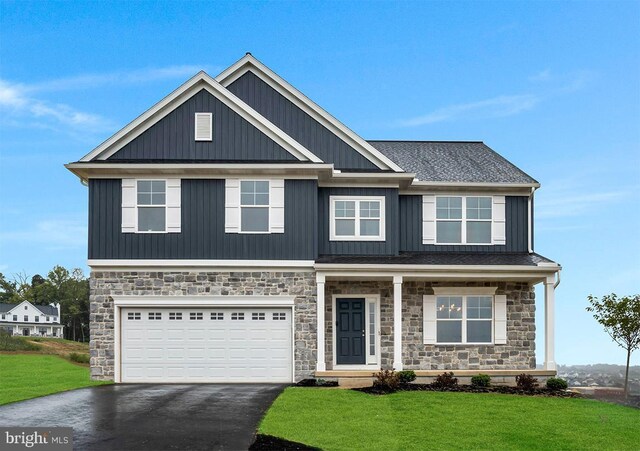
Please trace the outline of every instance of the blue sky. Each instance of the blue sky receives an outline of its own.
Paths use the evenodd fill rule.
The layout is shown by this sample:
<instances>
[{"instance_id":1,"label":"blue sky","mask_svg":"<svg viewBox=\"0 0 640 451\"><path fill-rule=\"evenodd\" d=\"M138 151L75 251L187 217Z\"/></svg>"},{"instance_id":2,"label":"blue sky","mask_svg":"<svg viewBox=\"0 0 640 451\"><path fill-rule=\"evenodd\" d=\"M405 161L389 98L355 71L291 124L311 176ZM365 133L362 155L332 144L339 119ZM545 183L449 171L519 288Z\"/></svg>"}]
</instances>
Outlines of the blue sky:
<instances>
[{"instance_id":1,"label":"blue sky","mask_svg":"<svg viewBox=\"0 0 640 451\"><path fill-rule=\"evenodd\" d=\"M557 362L562 363L624 363L624 353L613 344L584 310L587 295L640 293L640 100L640 3L636 2L184 2L14 2L0 1L0 272L46 273L54 264L85 268L87 191L62 164L78 159L202 68L214 75L249 51L366 139L482 140L543 183L536 196L536 251L561 263L564 269L557 293ZM543 342L538 339L538 361L543 361ZM636 352L632 363L640 364L640 352ZM542 292L538 290L540 314Z\"/></svg>"}]
</instances>

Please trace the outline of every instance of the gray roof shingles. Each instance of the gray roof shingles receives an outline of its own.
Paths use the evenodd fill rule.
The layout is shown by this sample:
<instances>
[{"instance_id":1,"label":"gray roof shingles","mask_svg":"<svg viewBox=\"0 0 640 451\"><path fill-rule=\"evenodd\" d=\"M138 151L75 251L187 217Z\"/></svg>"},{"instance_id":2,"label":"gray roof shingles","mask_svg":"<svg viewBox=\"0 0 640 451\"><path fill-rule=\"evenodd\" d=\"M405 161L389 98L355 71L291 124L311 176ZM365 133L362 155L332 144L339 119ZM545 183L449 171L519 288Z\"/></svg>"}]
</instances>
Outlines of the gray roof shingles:
<instances>
[{"instance_id":1,"label":"gray roof shingles","mask_svg":"<svg viewBox=\"0 0 640 451\"><path fill-rule=\"evenodd\" d=\"M414 173L420 181L449 182L522 183L529 184L538 182L482 142L411 141L380 141L372 140L367 142L384 154L407 172Z\"/></svg>"},{"instance_id":2,"label":"gray roof shingles","mask_svg":"<svg viewBox=\"0 0 640 451\"><path fill-rule=\"evenodd\" d=\"M403 252L396 256L339 256L325 255L318 258L315 263L340 264L386 264L419 265L505 265L528 266L535 266L539 263L553 263L552 261L538 254L532 253L466 253L448 252L444 253L408 252Z\"/></svg>"}]
</instances>

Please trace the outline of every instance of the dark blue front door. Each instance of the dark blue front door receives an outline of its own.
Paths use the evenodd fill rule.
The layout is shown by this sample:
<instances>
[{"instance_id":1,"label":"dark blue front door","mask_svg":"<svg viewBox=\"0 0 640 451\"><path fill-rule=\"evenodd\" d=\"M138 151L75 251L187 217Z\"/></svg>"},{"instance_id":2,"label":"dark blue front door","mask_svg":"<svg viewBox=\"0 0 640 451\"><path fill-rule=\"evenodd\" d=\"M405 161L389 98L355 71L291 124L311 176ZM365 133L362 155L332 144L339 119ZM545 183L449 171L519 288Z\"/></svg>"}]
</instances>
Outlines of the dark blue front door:
<instances>
[{"instance_id":1,"label":"dark blue front door","mask_svg":"<svg viewBox=\"0 0 640 451\"><path fill-rule=\"evenodd\" d=\"M336 360L337 364L365 364L365 299L342 299L338 298L336 301L336 335L337 349Z\"/></svg>"}]
</instances>

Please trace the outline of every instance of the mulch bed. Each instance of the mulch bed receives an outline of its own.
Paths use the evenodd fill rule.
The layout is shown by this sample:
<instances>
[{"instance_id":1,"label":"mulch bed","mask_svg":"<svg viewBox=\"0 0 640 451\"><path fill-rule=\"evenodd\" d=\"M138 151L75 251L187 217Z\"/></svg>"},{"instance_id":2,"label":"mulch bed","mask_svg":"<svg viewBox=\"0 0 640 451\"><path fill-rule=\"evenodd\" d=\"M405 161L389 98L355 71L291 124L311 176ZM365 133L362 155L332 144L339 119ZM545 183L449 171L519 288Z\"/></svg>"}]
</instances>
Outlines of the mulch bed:
<instances>
[{"instance_id":1,"label":"mulch bed","mask_svg":"<svg viewBox=\"0 0 640 451\"><path fill-rule=\"evenodd\" d=\"M521 395L572 398L584 398L585 396L581 394L573 392L561 390L551 390L544 388L538 388L531 390L523 390L516 387L503 386L478 387L470 385L459 385L445 388L435 387L430 384L406 384L401 386L397 391L423 391L446 392L488 393L495 393ZM353 390L375 395L381 395L393 393L380 387L372 386L373 387L355 388Z\"/></svg>"},{"instance_id":2,"label":"mulch bed","mask_svg":"<svg viewBox=\"0 0 640 451\"><path fill-rule=\"evenodd\" d=\"M304 379L295 384L295 386L302 387L337 387L339 382L335 381L329 381L318 379Z\"/></svg>"},{"instance_id":3,"label":"mulch bed","mask_svg":"<svg viewBox=\"0 0 640 451\"><path fill-rule=\"evenodd\" d=\"M290 441L269 435L258 434L253 444L249 447L249 451L254 451L279 450L286 451L320 451L320 448L311 447L300 443Z\"/></svg>"}]
</instances>

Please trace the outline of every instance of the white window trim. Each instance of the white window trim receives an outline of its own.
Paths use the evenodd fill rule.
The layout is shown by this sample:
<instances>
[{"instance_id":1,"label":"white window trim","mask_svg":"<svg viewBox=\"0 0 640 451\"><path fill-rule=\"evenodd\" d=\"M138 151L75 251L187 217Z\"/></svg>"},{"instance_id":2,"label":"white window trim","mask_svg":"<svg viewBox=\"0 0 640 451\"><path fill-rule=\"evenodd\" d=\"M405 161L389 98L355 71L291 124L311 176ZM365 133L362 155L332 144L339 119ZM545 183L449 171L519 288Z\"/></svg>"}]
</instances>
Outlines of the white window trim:
<instances>
[{"instance_id":1,"label":"white window trim","mask_svg":"<svg viewBox=\"0 0 640 451\"><path fill-rule=\"evenodd\" d=\"M385 196L346 196L330 196L330 241L386 241L385 222ZM337 218L335 216L335 205L336 201L356 201L355 214L355 236L337 236L335 232L335 222ZM378 236L363 236L359 235L360 229L360 201L380 201L380 224Z\"/></svg>"},{"instance_id":2,"label":"white window trim","mask_svg":"<svg viewBox=\"0 0 640 451\"><path fill-rule=\"evenodd\" d=\"M332 333L333 353L332 360L333 368L337 370L359 370L363 369L368 370L381 368L381 360L380 339L381 335L380 320L380 294L334 294L332 297L332 324L336 325L336 298L348 298L365 299L365 345L366 363L361 365L353 365L337 364L336 327L332 327ZM369 304L376 304L376 320L377 324L375 341L376 353L373 357L369 355L370 341L370 337L369 330L370 324L368 312Z\"/></svg>"},{"instance_id":3,"label":"white window trim","mask_svg":"<svg viewBox=\"0 0 640 451\"><path fill-rule=\"evenodd\" d=\"M495 296L479 290L478 292L464 291L461 293L456 293L452 290L446 294L441 292L436 294L436 346L440 346L465 345L478 346L485 345L489 346L495 344ZM486 321L490 318L467 319L467 298L470 297L479 297L477 296L491 297L491 328L491 340L488 342L467 342L467 321ZM443 319L437 318L438 297L462 297L462 318L452 319ZM437 326L439 321L462 321L461 332L461 342L437 342Z\"/></svg>"},{"instance_id":4,"label":"white window trim","mask_svg":"<svg viewBox=\"0 0 640 451\"><path fill-rule=\"evenodd\" d=\"M254 179L244 178L239 180L239 209L238 216L239 214L238 233L241 234L272 234L272 223L271 219L272 213L271 209L272 209L271 179L260 179L258 178ZM269 201L268 205L242 205L242 182L268 182L268 189ZM242 231L242 211L243 207L254 208L265 208L268 212L268 231Z\"/></svg>"},{"instance_id":5,"label":"white window trim","mask_svg":"<svg viewBox=\"0 0 640 451\"><path fill-rule=\"evenodd\" d=\"M136 197L135 202L135 210L136 214L135 223L135 233L144 234L164 234L168 233L167 228L168 217L167 198L167 188L168 180L159 178L136 178L135 181L135 193ZM165 200L164 204L160 205L140 205L138 202L138 185L140 181L161 181L165 183ZM164 208L165 218L165 225L164 230L160 231L139 231L139 214L138 212L140 208L152 208L154 207L160 207Z\"/></svg>"},{"instance_id":6,"label":"white window trim","mask_svg":"<svg viewBox=\"0 0 640 451\"><path fill-rule=\"evenodd\" d=\"M490 195L485 195L467 194L463 195L459 194L444 194L435 196L435 207L436 211L435 226L435 245L459 245L480 246L495 245L493 225L495 221L494 216L493 197ZM437 199L445 197L458 197L462 199L462 219L437 219ZM466 205L468 197L485 197L490 199L491 203L491 219L467 219L467 212ZM483 243L471 243L467 242L467 221L489 222L490 226L490 231L491 237L489 242ZM438 222L461 222L461 242L438 242L437 227Z\"/></svg>"}]
</instances>

